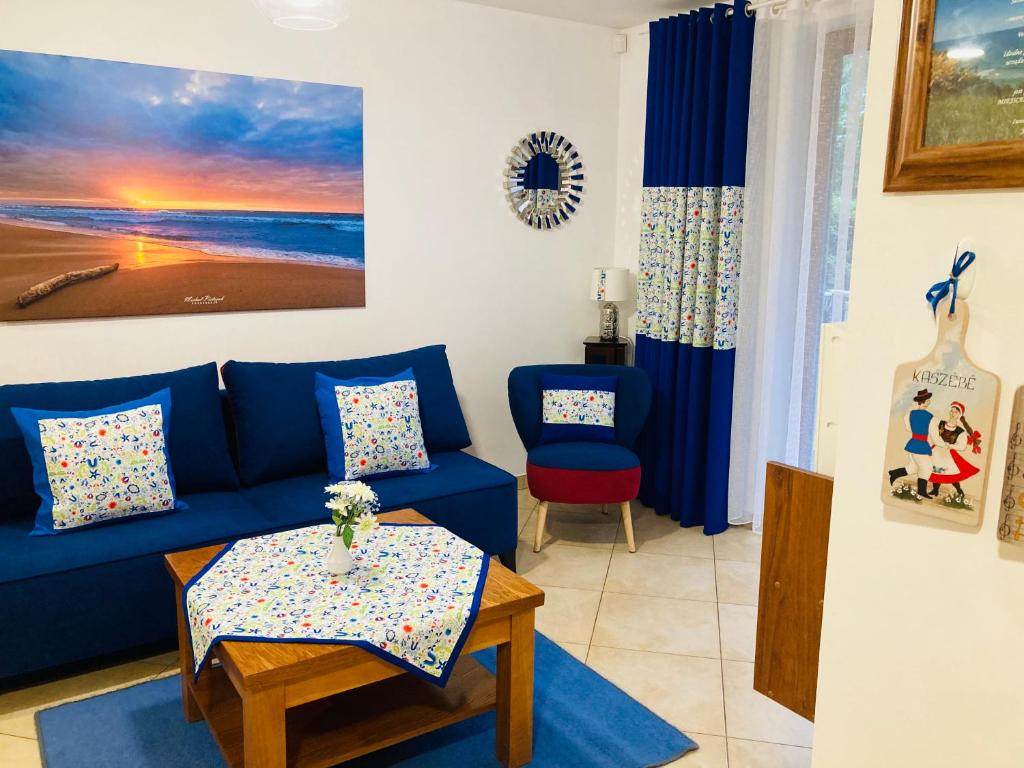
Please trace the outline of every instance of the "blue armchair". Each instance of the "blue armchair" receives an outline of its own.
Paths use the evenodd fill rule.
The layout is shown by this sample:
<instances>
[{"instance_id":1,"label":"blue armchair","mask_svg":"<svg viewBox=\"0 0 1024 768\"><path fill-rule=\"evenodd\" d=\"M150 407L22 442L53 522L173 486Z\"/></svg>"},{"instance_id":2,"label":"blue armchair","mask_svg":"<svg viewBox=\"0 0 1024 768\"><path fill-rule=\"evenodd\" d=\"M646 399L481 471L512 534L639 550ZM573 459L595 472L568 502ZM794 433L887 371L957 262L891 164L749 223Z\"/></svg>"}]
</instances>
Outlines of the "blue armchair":
<instances>
[{"instance_id":1,"label":"blue armchair","mask_svg":"<svg viewBox=\"0 0 1024 768\"><path fill-rule=\"evenodd\" d=\"M518 367L510 373L508 384L510 407L517 431L527 451L527 481L532 495L540 500L533 551L540 551L549 503L584 504L619 504L629 551L635 552L630 506L630 501L638 495L641 473L640 460L632 450L648 415L652 394L649 378L643 370L624 366L559 364ZM615 442L541 442L543 377L546 373L574 376L617 376L615 404Z\"/></svg>"}]
</instances>

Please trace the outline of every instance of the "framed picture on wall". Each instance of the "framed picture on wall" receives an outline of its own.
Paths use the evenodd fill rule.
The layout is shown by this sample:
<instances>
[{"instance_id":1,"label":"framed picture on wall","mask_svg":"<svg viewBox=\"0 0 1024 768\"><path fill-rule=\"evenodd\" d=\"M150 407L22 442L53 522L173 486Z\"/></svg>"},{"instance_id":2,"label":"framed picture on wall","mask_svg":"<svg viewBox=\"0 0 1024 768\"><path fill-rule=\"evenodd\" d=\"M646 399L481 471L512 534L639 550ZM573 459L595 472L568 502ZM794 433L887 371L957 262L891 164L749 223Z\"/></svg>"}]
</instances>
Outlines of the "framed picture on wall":
<instances>
[{"instance_id":1,"label":"framed picture on wall","mask_svg":"<svg viewBox=\"0 0 1024 768\"><path fill-rule=\"evenodd\" d=\"M363 199L363 97L362 88L0 49L0 322L280 309L359 307L365 306Z\"/></svg>"},{"instance_id":2,"label":"framed picture on wall","mask_svg":"<svg viewBox=\"0 0 1024 768\"><path fill-rule=\"evenodd\" d=\"M904 0L901 37L894 90L884 191L917 191L1024 187L1024 4L1018 0Z\"/></svg>"}]
</instances>

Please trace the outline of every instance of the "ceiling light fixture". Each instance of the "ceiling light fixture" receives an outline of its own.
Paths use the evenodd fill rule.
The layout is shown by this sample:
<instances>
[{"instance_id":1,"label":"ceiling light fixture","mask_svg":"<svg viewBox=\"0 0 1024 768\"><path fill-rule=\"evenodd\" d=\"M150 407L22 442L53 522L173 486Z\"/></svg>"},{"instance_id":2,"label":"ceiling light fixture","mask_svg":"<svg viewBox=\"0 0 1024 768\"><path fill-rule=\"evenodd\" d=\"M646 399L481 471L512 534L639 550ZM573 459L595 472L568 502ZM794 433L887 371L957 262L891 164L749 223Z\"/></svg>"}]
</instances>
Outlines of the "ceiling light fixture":
<instances>
[{"instance_id":1,"label":"ceiling light fixture","mask_svg":"<svg viewBox=\"0 0 1024 768\"><path fill-rule=\"evenodd\" d=\"M302 31L323 31L334 29L348 18L351 8L351 0L253 0L257 7L278 26L288 29Z\"/></svg>"}]
</instances>

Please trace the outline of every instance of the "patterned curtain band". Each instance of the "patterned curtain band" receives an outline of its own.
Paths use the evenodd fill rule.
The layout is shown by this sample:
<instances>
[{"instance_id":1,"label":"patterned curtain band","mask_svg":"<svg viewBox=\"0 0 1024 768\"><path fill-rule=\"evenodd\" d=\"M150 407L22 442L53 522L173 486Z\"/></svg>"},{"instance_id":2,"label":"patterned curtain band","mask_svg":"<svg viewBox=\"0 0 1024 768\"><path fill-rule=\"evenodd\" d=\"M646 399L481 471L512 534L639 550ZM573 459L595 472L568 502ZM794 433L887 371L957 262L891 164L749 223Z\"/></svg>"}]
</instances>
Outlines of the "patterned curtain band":
<instances>
[{"instance_id":1,"label":"patterned curtain band","mask_svg":"<svg viewBox=\"0 0 1024 768\"><path fill-rule=\"evenodd\" d=\"M638 334L655 340L676 342L721 350L735 348L739 273L742 248L743 206L744 188L736 186L719 187L656 187L643 189L641 217L641 235L638 277Z\"/></svg>"}]
</instances>

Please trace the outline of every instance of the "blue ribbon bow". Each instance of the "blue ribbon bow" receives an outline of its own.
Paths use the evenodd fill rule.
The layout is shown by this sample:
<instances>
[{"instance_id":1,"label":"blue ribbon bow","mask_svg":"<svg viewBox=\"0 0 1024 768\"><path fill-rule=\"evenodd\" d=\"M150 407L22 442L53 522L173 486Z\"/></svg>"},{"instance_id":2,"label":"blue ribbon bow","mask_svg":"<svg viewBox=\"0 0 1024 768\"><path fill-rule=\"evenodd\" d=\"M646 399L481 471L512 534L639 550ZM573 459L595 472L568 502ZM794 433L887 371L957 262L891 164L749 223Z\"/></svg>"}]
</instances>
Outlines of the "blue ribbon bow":
<instances>
[{"instance_id":1,"label":"blue ribbon bow","mask_svg":"<svg viewBox=\"0 0 1024 768\"><path fill-rule=\"evenodd\" d=\"M971 265L976 260L976 254L971 251L965 251L954 259L953 265L948 279L935 284L926 292L925 297L933 309L933 315L937 316L938 305L946 296L952 294L949 310L950 315L954 314L959 278Z\"/></svg>"}]
</instances>

